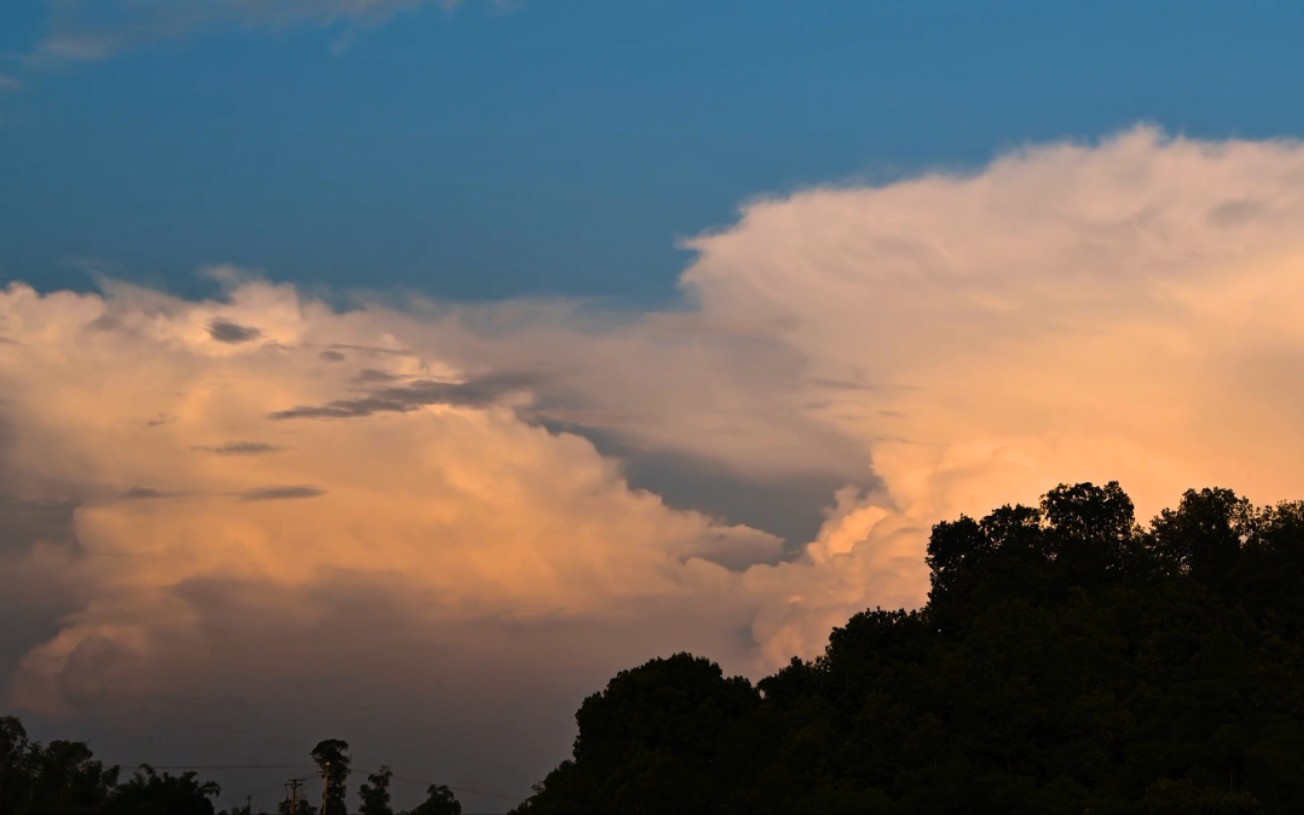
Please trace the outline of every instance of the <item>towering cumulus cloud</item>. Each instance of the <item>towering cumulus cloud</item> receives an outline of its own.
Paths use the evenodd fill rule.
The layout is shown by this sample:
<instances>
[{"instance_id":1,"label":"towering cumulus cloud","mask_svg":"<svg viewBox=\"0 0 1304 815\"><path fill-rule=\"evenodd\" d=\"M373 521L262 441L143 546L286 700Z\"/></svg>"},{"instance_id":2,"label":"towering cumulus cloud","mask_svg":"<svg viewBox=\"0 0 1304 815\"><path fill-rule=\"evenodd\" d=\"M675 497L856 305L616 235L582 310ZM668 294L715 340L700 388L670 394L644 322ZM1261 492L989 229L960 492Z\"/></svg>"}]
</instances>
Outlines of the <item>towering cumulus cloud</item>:
<instances>
[{"instance_id":1,"label":"towering cumulus cloud","mask_svg":"<svg viewBox=\"0 0 1304 815\"><path fill-rule=\"evenodd\" d=\"M102 295L44 294L16 284L0 295L0 456L6 601L45 619L3 641L13 704L52 714L153 721L193 715L195 699L248 711L295 704L358 728L354 719L408 710L389 738L412 738L425 726L472 729L523 780L542 771L563 750L572 703L614 669L656 654L689 647L755 673L820 649L830 627L866 605L917 605L928 588L922 552L932 522L1038 494L1059 481L1120 479L1146 514L1193 486L1228 484L1261 501L1304 496L1304 274L1304 148L1292 143L1189 141L1140 128L1096 145L1053 145L1010 154L971 176L929 175L881 187L820 188L750 204L730 229L696 238L682 309L629 316L558 301L333 309L292 289L228 274L226 297L199 303L111 283ZM796 483L822 484L823 526L786 545L756 520L722 508L728 495L767 496ZM629 483L641 461L688 481L692 500L669 501Z\"/></svg>"}]
</instances>

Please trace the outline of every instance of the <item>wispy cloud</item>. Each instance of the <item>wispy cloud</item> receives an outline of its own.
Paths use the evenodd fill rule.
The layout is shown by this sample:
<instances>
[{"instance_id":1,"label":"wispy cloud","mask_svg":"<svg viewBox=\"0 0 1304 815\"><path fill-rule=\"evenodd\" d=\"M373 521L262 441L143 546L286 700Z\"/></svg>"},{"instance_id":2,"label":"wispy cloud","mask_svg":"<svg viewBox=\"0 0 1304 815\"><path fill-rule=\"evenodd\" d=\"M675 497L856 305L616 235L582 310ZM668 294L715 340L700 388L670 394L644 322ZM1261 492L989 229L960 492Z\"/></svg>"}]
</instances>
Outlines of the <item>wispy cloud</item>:
<instances>
[{"instance_id":1,"label":"wispy cloud","mask_svg":"<svg viewBox=\"0 0 1304 815\"><path fill-rule=\"evenodd\" d=\"M216 341L231 344L236 344L251 341L257 339L261 336L261 332L258 328L250 326L244 326L218 319L210 322L208 329L210 337Z\"/></svg>"},{"instance_id":2,"label":"wispy cloud","mask_svg":"<svg viewBox=\"0 0 1304 815\"><path fill-rule=\"evenodd\" d=\"M196 446L192 449L222 456L247 456L268 454L281 451L286 448L266 443L243 441L234 441L215 446Z\"/></svg>"},{"instance_id":3,"label":"wispy cloud","mask_svg":"<svg viewBox=\"0 0 1304 815\"><path fill-rule=\"evenodd\" d=\"M239 494L240 500L245 501L269 501L288 500L319 497L326 494L326 490L308 485L292 485L288 486L261 487L245 490Z\"/></svg>"},{"instance_id":4,"label":"wispy cloud","mask_svg":"<svg viewBox=\"0 0 1304 815\"><path fill-rule=\"evenodd\" d=\"M537 382L538 376L505 373L462 382L416 381L405 385L378 389L358 398L334 400L321 405L300 406L270 413L269 418L279 420L309 418L357 418L387 412L405 412L432 405L488 406ZM354 378L355 382L389 381L399 377L372 369L364 369Z\"/></svg>"},{"instance_id":5,"label":"wispy cloud","mask_svg":"<svg viewBox=\"0 0 1304 815\"><path fill-rule=\"evenodd\" d=\"M95 60L153 41L180 38L202 28L229 27L277 29L299 24L326 25L342 20L364 25L376 25L403 11L430 4L452 11L461 0L47 0L50 18L49 33L30 56L29 62L38 65L54 65L71 62ZM353 40L351 31L337 36L331 48L341 54Z\"/></svg>"}]
</instances>

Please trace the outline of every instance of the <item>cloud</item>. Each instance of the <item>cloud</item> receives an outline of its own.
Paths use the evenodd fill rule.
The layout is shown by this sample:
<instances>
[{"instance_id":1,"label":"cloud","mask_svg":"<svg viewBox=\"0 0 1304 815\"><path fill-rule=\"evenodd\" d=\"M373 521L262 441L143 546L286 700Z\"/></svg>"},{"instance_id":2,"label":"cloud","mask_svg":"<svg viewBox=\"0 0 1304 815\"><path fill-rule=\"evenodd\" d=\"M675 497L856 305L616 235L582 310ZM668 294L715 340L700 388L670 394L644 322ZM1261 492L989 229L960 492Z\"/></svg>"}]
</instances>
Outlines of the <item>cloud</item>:
<instances>
[{"instance_id":1,"label":"cloud","mask_svg":"<svg viewBox=\"0 0 1304 815\"><path fill-rule=\"evenodd\" d=\"M278 446L260 442L238 441L234 441L215 446L196 445L193 449L221 456L244 456L259 455L277 452L285 449Z\"/></svg>"},{"instance_id":2,"label":"cloud","mask_svg":"<svg viewBox=\"0 0 1304 815\"><path fill-rule=\"evenodd\" d=\"M12 93L20 91L24 89L24 83L18 79L12 76L6 74L0 73L0 95L8 93Z\"/></svg>"},{"instance_id":3,"label":"cloud","mask_svg":"<svg viewBox=\"0 0 1304 815\"><path fill-rule=\"evenodd\" d=\"M1226 479L1265 498L1302 486L1280 450L1264 457L1267 437L1292 446L1304 440L1288 428L1280 411L1297 390L1267 374L1288 374L1290 351L1302 342L1293 300L1302 243L1291 226L1304 214L1304 149L1290 142L1196 142L1142 128L1095 145L1056 145L1015 152L973 176L929 176L879 188L818 189L749 206L736 228L692 242L699 255L684 283L716 322L767 320L785 325L780 334L811 366L809 413L865 445L895 501L932 503L952 494L974 512L1001 498L970 472L983 467L989 485L1007 493L1015 473L1056 478L1117 469L1133 474L1132 488L1150 509L1171 498L1171 476ZM813 383L824 380L868 382L872 390L829 389Z\"/></svg>"},{"instance_id":4,"label":"cloud","mask_svg":"<svg viewBox=\"0 0 1304 815\"><path fill-rule=\"evenodd\" d=\"M12 686L15 703L45 713L119 715L165 689L156 683L217 659L207 607L216 604L227 614L260 614L266 596L313 605L318 594L362 593L357 614L412 614L404 627L475 631L482 621L536 627L572 619L637 620L640 609L679 601L704 608L727 594L749 563L775 561L781 541L763 532L668 507L657 496L629 488L618 466L577 435L549 431L520 419L510 399L535 379L508 372L474 375L443 358L417 318L375 309L341 314L284 286L246 282L222 302L191 302L128 286L113 286L107 295L41 294L17 284L0 294L0 326L22 339L0 356L0 385L22 398L3 409L15 432L6 435L0 485L35 499L74 501L76 542L63 578L81 592L85 606L49 641L27 654ZM350 403L353 421L310 421L311 411L275 420L280 405L336 405L380 359L388 376L405 381ZM235 325L259 325L265 343L213 342L210 329L219 317ZM278 611L304 637L322 624L318 614L294 607ZM354 347L346 360L322 361L321 347ZM370 623L384 629L399 623L382 615ZM262 441L213 443L210 438L252 438ZM384 608L369 609L378 592Z\"/></svg>"},{"instance_id":5,"label":"cloud","mask_svg":"<svg viewBox=\"0 0 1304 815\"><path fill-rule=\"evenodd\" d=\"M258 339L261 335L261 331L254 327L241 326L234 323L219 320L215 320L209 323L208 331L211 338L215 341L232 344L236 344Z\"/></svg>"},{"instance_id":6,"label":"cloud","mask_svg":"<svg viewBox=\"0 0 1304 815\"><path fill-rule=\"evenodd\" d=\"M55 575L68 564L70 553L76 545L73 529L73 517L77 503L69 500L27 500L0 492L0 576L0 615L7 621L0 629L0 670L7 678L17 669L22 655L59 633L59 619L78 610L78 599ZM0 426L0 444L5 435Z\"/></svg>"},{"instance_id":7,"label":"cloud","mask_svg":"<svg viewBox=\"0 0 1304 815\"><path fill-rule=\"evenodd\" d=\"M326 490L306 485L294 485L290 486L266 487L248 489L239 494L241 501L269 501L318 497L326 494Z\"/></svg>"},{"instance_id":8,"label":"cloud","mask_svg":"<svg viewBox=\"0 0 1304 815\"><path fill-rule=\"evenodd\" d=\"M150 487L135 486L127 489L118 496L120 500L145 500L175 497L177 493Z\"/></svg>"},{"instance_id":9,"label":"cloud","mask_svg":"<svg viewBox=\"0 0 1304 815\"><path fill-rule=\"evenodd\" d=\"M519 391L534 379L530 376L506 373L463 382L448 382L420 380L404 385L375 390L360 398L333 400L322 405L297 407L270 413L269 418L276 420L311 418L357 418L385 412L404 412L431 405L485 406L498 402L511 393ZM352 381L361 383L393 381L402 377L373 369L363 369Z\"/></svg>"},{"instance_id":10,"label":"cloud","mask_svg":"<svg viewBox=\"0 0 1304 815\"><path fill-rule=\"evenodd\" d=\"M618 667L686 647L753 674L820 650L831 626L866 606L918 605L928 588L922 553L933 522L1036 497L1059 481L1120 479L1145 517L1193 486L1230 485L1260 502L1303 496L1304 342L1304 147L1292 142L1194 141L1140 128L1097 143L1027 147L970 174L930 174L878 187L822 187L750 203L731 227L695 238L681 307L636 315L566 301L374 304L340 312L287 286L231 277L223 299L195 302L110 282L102 295L39 293L17 284L0 293L0 407L0 492L25 506L65 506L68 534L12 549L24 570L0 579L52 586L66 602L26 639L9 698L22 709L156 725L240 714L262 722L310 721L419 746L423 730L461 733L498 753L420 755L529 782L563 754L575 704ZM215 342L215 324L259 328L258 342Z\"/></svg>"},{"instance_id":11,"label":"cloud","mask_svg":"<svg viewBox=\"0 0 1304 815\"><path fill-rule=\"evenodd\" d=\"M748 205L734 227L690 242L698 257L683 282L704 316L716 325L772 324L771 335L804 359L803 413L868 453L883 490L838 496L837 509L808 553L813 562L839 566L807 571L820 578L770 638L808 652L832 623L866 600L865 581L885 569L909 582L931 523L963 512L980 513L1011 500L1031 501L1057 481L1121 479L1143 514L1156 512L1189 486L1229 485L1263 502L1304 495L1304 478L1295 463L1304 452L1304 436L1295 425L1304 342L1300 308L1304 242L1295 226L1304 216L1304 148L1294 142L1199 142L1140 128L1096 144L1057 144L1018 151L971 175L930 175L876 188L820 188ZM865 383L864 389L828 388L823 381Z\"/></svg>"},{"instance_id":12,"label":"cloud","mask_svg":"<svg viewBox=\"0 0 1304 815\"><path fill-rule=\"evenodd\" d=\"M461 0L46 0L50 11L50 32L30 59L37 64L53 64L101 59L147 42L181 37L205 27L281 28L298 24L327 25L343 20L365 25L380 23L401 12L425 5L435 5L451 11ZM352 41L352 32L346 32L335 39L332 52L342 53Z\"/></svg>"}]
</instances>

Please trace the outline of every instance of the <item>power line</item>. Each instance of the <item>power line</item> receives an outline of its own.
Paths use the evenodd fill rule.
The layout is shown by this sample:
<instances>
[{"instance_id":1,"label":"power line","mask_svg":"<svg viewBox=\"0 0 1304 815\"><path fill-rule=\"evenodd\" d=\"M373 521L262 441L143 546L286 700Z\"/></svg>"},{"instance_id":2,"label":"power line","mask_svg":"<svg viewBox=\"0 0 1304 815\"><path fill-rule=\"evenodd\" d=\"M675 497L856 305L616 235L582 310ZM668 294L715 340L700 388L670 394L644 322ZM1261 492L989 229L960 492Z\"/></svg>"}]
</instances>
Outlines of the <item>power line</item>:
<instances>
[{"instance_id":1,"label":"power line","mask_svg":"<svg viewBox=\"0 0 1304 815\"><path fill-rule=\"evenodd\" d=\"M148 767L160 771L220 771L243 770L305 769L316 769L316 765L300 764L242 764L220 765L162 765L138 764L138 768ZM493 792L421 780L394 774L393 779L425 786L444 786L453 791L516 801L527 800L524 796ZM365 772L362 768L351 768L347 771L351 774ZM298 780L307 780L316 777L315 773Z\"/></svg>"},{"instance_id":2,"label":"power line","mask_svg":"<svg viewBox=\"0 0 1304 815\"><path fill-rule=\"evenodd\" d=\"M150 767L155 770L166 771L230 770L286 769L313 769L315 765L299 764L257 764L235 765L183 765L165 766L141 763L136 768Z\"/></svg>"},{"instance_id":3,"label":"power line","mask_svg":"<svg viewBox=\"0 0 1304 815\"><path fill-rule=\"evenodd\" d=\"M429 782L397 775L393 775L393 779L426 786L444 786L453 791L475 794L492 797L518 801L526 800L526 797L473 789L444 784L445 785L439 785L434 782Z\"/></svg>"}]
</instances>

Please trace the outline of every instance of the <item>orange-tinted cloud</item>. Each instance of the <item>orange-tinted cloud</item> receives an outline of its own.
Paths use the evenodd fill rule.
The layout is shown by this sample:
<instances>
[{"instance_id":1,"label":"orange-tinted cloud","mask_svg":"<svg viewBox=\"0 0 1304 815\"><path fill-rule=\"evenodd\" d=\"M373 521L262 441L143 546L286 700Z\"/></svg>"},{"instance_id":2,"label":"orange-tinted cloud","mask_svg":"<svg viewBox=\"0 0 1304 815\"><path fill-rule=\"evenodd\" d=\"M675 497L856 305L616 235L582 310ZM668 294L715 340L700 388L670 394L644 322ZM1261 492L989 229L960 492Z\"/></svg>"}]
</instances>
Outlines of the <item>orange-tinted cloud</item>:
<instances>
[{"instance_id":1,"label":"orange-tinted cloud","mask_svg":"<svg viewBox=\"0 0 1304 815\"><path fill-rule=\"evenodd\" d=\"M51 539L25 553L11 574L57 583L74 608L54 635L28 649L10 687L15 703L54 712L132 711L183 686L273 694L327 671L352 687L388 687L409 705L417 677L457 664L463 706L521 692L496 674L514 661L571 689L595 685L614 667L675 648L697 648L753 674L819 649L831 627L865 605L917 605L928 587L922 552L932 522L1036 496L1059 481L1120 479L1147 515L1192 486L1230 485L1260 502L1304 496L1304 435L1298 419L1304 384L1304 147L1288 142L1197 142L1137 129L1096 145L1055 145L1016 152L971 175L929 175L881 187L824 187L748 205L732 228L695 238L682 309L646 314L612 313L579 303L526 301L479 305L414 302L401 311L371 303L341 312L289 288L229 275L225 300L196 302L114 284L102 295L45 294L15 285L0 295L1 491L30 505L74 505L75 542ZM676 507L631 485L618 458L673 461L691 485L699 470L759 495L796 480L848 485L818 497L825 523L782 558L775 536L712 516L712 485L681 490L701 512ZM244 677L253 669L272 675L258 690ZM427 717L454 714L437 702Z\"/></svg>"}]
</instances>

